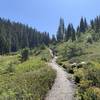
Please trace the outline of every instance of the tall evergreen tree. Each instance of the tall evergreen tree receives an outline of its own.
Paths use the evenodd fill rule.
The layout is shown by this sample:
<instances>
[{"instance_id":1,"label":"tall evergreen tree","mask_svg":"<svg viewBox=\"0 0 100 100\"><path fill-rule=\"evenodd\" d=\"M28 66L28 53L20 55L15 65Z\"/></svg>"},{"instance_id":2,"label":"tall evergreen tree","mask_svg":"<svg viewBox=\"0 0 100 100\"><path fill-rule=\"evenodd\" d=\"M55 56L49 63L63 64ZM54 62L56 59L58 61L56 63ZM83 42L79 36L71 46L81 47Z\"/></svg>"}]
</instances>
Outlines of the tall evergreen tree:
<instances>
[{"instance_id":1,"label":"tall evergreen tree","mask_svg":"<svg viewBox=\"0 0 100 100\"><path fill-rule=\"evenodd\" d=\"M56 39L55 35L52 35L51 43L52 41L52 43L56 43Z\"/></svg>"},{"instance_id":2,"label":"tall evergreen tree","mask_svg":"<svg viewBox=\"0 0 100 100\"><path fill-rule=\"evenodd\" d=\"M76 33L77 38L79 38L81 35L80 31L80 27L78 25Z\"/></svg>"},{"instance_id":3,"label":"tall evergreen tree","mask_svg":"<svg viewBox=\"0 0 100 100\"><path fill-rule=\"evenodd\" d=\"M100 28L100 17L98 15L97 18L95 20L95 31L98 32L99 32Z\"/></svg>"},{"instance_id":4,"label":"tall evergreen tree","mask_svg":"<svg viewBox=\"0 0 100 100\"><path fill-rule=\"evenodd\" d=\"M84 18L82 17L80 21L80 32L84 32L83 33L85 32L85 27Z\"/></svg>"},{"instance_id":5,"label":"tall evergreen tree","mask_svg":"<svg viewBox=\"0 0 100 100\"><path fill-rule=\"evenodd\" d=\"M93 30L94 28L94 21L92 20L90 21L91 27Z\"/></svg>"},{"instance_id":6,"label":"tall evergreen tree","mask_svg":"<svg viewBox=\"0 0 100 100\"><path fill-rule=\"evenodd\" d=\"M74 33L76 33L74 28L72 24L69 24L66 31L65 35L65 39L67 42L70 38L72 41L76 40L76 34Z\"/></svg>"},{"instance_id":7,"label":"tall evergreen tree","mask_svg":"<svg viewBox=\"0 0 100 100\"><path fill-rule=\"evenodd\" d=\"M88 26L86 18L85 17L84 22L85 32L88 28Z\"/></svg>"},{"instance_id":8,"label":"tall evergreen tree","mask_svg":"<svg viewBox=\"0 0 100 100\"><path fill-rule=\"evenodd\" d=\"M71 33L72 41L75 41L76 39L76 33L74 28L72 24L71 26Z\"/></svg>"},{"instance_id":9,"label":"tall evergreen tree","mask_svg":"<svg viewBox=\"0 0 100 100\"><path fill-rule=\"evenodd\" d=\"M71 35L71 30L72 32L71 28L71 24L69 24L66 30L65 37L66 41L68 41L70 39Z\"/></svg>"},{"instance_id":10,"label":"tall evergreen tree","mask_svg":"<svg viewBox=\"0 0 100 100\"><path fill-rule=\"evenodd\" d=\"M61 17L60 20L60 22L57 33L57 41L64 41L65 35L65 30L64 21Z\"/></svg>"}]
</instances>

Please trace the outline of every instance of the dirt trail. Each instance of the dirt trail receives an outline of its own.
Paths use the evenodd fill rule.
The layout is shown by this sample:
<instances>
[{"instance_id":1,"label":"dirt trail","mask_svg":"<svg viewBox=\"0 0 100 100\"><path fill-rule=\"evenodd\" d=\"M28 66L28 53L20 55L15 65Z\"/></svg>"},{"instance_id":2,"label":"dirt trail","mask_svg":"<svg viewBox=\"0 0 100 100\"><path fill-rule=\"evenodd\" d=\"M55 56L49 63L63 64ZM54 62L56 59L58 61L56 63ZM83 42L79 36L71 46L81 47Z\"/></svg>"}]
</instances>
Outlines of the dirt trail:
<instances>
[{"instance_id":1,"label":"dirt trail","mask_svg":"<svg viewBox=\"0 0 100 100\"><path fill-rule=\"evenodd\" d=\"M66 71L65 72L63 68L59 66L56 62L56 58L58 57L54 57L50 63L49 64L53 69L57 71L57 76L55 80L55 82L52 88L48 93L45 99L46 100L74 100L74 86L72 82L68 80L69 76L69 75ZM50 51L52 54L51 50Z\"/></svg>"}]
</instances>

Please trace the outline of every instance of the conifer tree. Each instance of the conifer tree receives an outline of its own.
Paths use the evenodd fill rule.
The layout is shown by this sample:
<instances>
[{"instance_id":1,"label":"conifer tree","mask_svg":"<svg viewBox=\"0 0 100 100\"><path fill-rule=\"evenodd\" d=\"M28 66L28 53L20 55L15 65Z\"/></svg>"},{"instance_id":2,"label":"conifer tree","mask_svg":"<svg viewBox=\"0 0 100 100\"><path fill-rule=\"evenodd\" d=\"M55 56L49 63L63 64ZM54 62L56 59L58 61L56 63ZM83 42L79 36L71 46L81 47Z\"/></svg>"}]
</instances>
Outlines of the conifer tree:
<instances>
[{"instance_id":1,"label":"conifer tree","mask_svg":"<svg viewBox=\"0 0 100 100\"><path fill-rule=\"evenodd\" d=\"M84 33L85 31L85 25L83 17L82 17L80 21L80 32Z\"/></svg>"},{"instance_id":2,"label":"conifer tree","mask_svg":"<svg viewBox=\"0 0 100 100\"><path fill-rule=\"evenodd\" d=\"M88 28L88 26L86 18L84 20L85 32Z\"/></svg>"},{"instance_id":3,"label":"conifer tree","mask_svg":"<svg viewBox=\"0 0 100 100\"><path fill-rule=\"evenodd\" d=\"M66 30L66 33L65 36L67 42L71 37L71 33L72 29L71 28L71 24L69 24Z\"/></svg>"},{"instance_id":4,"label":"conifer tree","mask_svg":"<svg viewBox=\"0 0 100 100\"><path fill-rule=\"evenodd\" d=\"M61 17L60 20L60 22L57 33L57 41L64 41L65 35L65 30L64 21Z\"/></svg>"},{"instance_id":5,"label":"conifer tree","mask_svg":"<svg viewBox=\"0 0 100 100\"><path fill-rule=\"evenodd\" d=\"M65 36L66 41L68 41L70 39L73 41L77 40L76 39L76 34L74 33L76 33L74 28L72 24L69 24L66 31Z\"/></svg>"},{"instance_id":6,"label":"conifer tree","mask_svg":"<svg viewBox=\"0 0 100 100\"><path fill-rule=\"evenodd\" d=\"M51 41L52 43L56 43L56 39L55 35L52 35L52 40Z\"/></svg>"},{"instance_id":7,"label":"conifer tree","mask_svg":"<svg viewBox=\"0 0 100 100\"><path fill-rule=\"evenodd\" d=\"M71 33L72 41L75 41L76 39L76 33L74 28L72 24L71 26L71 30L72 32Z\"/></svg>"}]
</instances>

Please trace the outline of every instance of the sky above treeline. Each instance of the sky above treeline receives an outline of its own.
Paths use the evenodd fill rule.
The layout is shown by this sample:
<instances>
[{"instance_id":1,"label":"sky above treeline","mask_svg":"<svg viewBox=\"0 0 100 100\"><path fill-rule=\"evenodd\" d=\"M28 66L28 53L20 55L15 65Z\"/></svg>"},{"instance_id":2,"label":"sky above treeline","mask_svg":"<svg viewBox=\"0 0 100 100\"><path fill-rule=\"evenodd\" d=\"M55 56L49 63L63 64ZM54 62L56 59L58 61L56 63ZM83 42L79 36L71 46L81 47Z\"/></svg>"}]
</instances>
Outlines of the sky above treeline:
<instances>
[{"instance_id":1,"label":"sky above treeline","mask_svg":"<svg viewBox=\"0 0 100 100\"><path fill-rule=\"evenodd\" d=\"M50 33L51 34L56 34L59 22L60 17L64 18L66 27L68 23L74 23L72 24L76 27L79 23L81 16L86 17L88 22L92 19L96 17L98 15L100 15L100 0L0 0L0 17L6 18L11 20L13 21L20 22L24 24L28 24L30 26L34 27L38 30L44 32L42 31L46 31Z\"/></svg>"}]
</instances>

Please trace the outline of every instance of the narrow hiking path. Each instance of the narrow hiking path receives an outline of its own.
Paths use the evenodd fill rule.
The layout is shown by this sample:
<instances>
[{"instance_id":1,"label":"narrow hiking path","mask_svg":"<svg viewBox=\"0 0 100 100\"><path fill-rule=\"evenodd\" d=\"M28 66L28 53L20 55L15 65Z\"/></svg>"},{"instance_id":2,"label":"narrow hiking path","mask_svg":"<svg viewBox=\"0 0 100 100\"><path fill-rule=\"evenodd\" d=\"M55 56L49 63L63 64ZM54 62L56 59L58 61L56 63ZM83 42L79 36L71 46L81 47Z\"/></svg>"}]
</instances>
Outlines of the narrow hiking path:
<instances>
[{"instance_id":1,"label":"narrow hiking path","mask_svg":"<svg viewBox=\"0 0 100 100\"><path fill-rule=\"evenodd\" d=\"M48 93L45 99L46 100L74 100L74 86L72 82L68 80L69 76L69 75L66 71L65 72L63 68L59 66L56 62L57 57L54 57L49 64L53 69L57 71L57 75L55 81L55 82L52 88ZM52 51L50 50L51 55L53 55Z\"/></svg>"}]
</instances>

